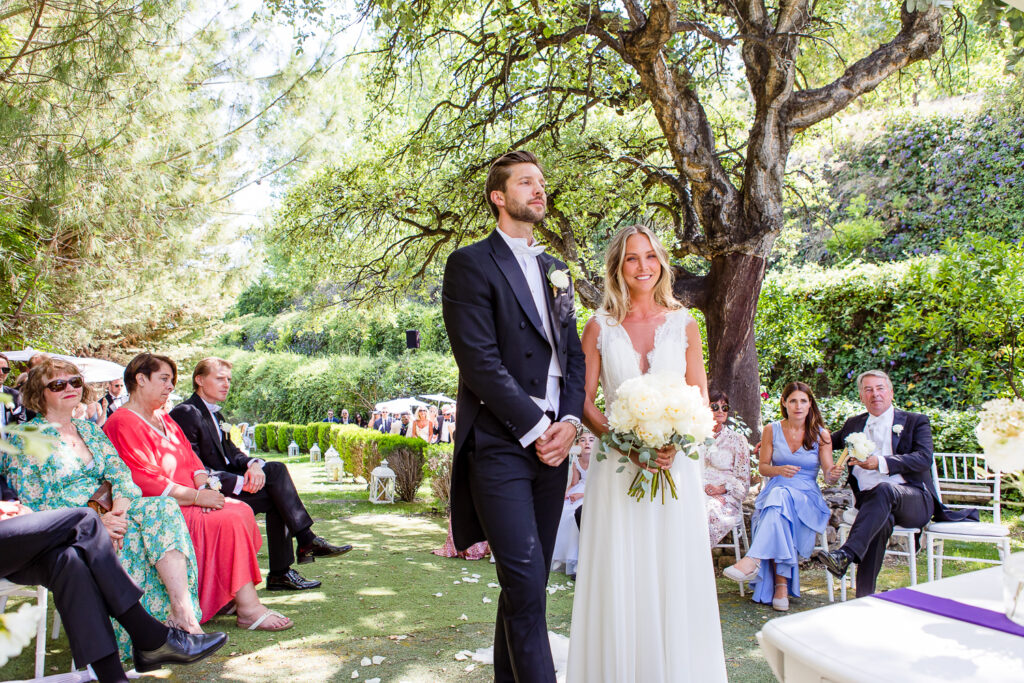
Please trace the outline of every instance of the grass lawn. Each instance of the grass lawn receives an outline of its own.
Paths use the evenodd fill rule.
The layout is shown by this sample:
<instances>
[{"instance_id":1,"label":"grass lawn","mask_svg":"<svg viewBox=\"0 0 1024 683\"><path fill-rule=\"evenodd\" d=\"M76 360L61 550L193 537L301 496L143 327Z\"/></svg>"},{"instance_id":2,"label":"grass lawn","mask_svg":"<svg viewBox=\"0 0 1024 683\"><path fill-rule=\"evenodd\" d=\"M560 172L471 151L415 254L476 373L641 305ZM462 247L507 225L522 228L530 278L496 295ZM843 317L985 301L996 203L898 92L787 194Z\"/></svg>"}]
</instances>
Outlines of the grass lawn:
<instances>
[{"instance_id":1,"label":"grass lawn","mask_svg":"<svg viewBox=\"0 0 1024 683\"><path fill-rule=\"evenodd\" d=\"M380 678L382 682L491 681L492 667L454 659L457 652L490 646L498 589L494 567L487 560L470 562L433 556L430 551L444 544L447 520L425 503L376 506L368 503L364 485L328 483L319 464L267 455L287 462L320 534L333 542L354 544L354 550L343 557L297 567L305 577L323 581L322 589L292 593L259 591L265 603L295 619L296 628L282 633L252 633L236 629L233 618L220 617L207 624L207 630L224 629L231 641L214 657L191 667L166 670L157 674L171 681L230 680L245 681L347 681ZM754 682L775 680L756 646L755 633L778 613L739 596L735 582L718 579L718 594L730 681ZM574 591L564 575L553 574L549 586L548 625L555 632L568 636ZM827 604L825 571L816 564L802 574L803 597L791 600L791 613ZM71 663L65 634L48 642L47 673L67 671ZM0 679L31 678L34 644L0 670ZM879 579L881 589L909 585L907 566L889 563ZM986 567L978 563L946 563L945 576ZM1016 549L1021 549L1021 524L1012 513ZM386 658L380 665L364 667L359 661L378 655ZM919 555L918 576L924 581L926 569L923 552ZM261 568L267 571L265 546L260 553ZM425 487L421 497L430 499Z\"/></svg>"}]
</instances>

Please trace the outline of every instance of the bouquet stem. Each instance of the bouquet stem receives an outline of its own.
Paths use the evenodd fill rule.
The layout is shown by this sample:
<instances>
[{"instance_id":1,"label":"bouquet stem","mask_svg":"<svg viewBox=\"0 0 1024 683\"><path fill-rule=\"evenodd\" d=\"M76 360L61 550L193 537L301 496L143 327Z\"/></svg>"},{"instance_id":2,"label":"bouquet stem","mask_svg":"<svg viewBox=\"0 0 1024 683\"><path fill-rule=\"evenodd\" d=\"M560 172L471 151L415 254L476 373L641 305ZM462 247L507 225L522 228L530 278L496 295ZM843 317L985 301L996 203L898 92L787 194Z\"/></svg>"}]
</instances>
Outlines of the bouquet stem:
<instances>
[{"instance_id":1,"label":"bouquet stem","mask_svg":"<svg viewBox=\"0 0 1024 683\"><path fill-rule=\"evenodd\" d=\"M645 474L645 470L638 471L629 487L628 495L638 501L648 497L653 501L660 490L662 504L665 500L665 488L669 490L672 499L678 499L677 490L675 483L670 471L659 469L649 474L653 475L649 481Z\"/></svg>"}]
</instances>

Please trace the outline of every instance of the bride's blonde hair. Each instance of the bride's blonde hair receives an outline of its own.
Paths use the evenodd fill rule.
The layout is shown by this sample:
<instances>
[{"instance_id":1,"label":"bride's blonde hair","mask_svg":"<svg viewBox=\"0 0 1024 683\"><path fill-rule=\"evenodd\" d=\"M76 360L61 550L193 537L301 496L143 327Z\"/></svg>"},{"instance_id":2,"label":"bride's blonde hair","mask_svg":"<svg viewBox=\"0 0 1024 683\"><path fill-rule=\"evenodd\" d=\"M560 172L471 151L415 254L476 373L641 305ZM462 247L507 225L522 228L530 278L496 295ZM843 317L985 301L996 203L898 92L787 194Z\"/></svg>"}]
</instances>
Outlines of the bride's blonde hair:
<instances>
[{"instance_id":1,"label":"bride's blonde hair","mask_svg":"<svg viewBox=\"0 0 1024 683\"><path fill-rule=\"evenodd\" d=\"M622 228L612 239L607 249L605 261L605 277L602 307L609 316L620 324L630 309L630 297L628 288L623 280L622 270L626 252L626 243L629 237L639 234L648 237L662 269L653 291L655 302L659 305L672 310L682 308L682 304L673 295L674 274L669 263L667 251L655 233L648 227L637 224Z\"/></svg>"}]
</instances>

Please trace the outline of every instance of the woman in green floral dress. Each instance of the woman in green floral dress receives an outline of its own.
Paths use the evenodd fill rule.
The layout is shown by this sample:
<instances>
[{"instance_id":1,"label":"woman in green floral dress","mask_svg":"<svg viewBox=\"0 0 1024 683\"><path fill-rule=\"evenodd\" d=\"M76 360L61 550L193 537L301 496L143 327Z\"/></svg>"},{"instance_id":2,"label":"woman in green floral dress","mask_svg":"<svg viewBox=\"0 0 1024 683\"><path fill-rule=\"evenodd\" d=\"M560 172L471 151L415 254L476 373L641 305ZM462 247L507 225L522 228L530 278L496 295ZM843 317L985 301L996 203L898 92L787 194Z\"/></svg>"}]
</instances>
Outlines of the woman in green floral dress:
<instances>
[{"instance_id":1,"label":"woman in green floral dress","mask_svg":"<svg viewBox=\"0 0 1024 683\"><path fill-rule=\"evenodd\" d=\"M192 633L200 633L196 558L191 539L178 503L167 496L142 497L127 468L103 432L90 421L70 418L72 411L82 399L92 400L77 368L71 363L51 358L32 369L23 392L24 405L40 414L26 425L40 428L42 434L54 437L48 453L26 452L21 441L15 437L12 442L17 452L0 454L0 473L15 481L22 503L36 511L85 506L103 479L109 481L113 490L113 509L100 517L127 572L145 593L140 602L153 617ZM122 658L131 656L131 641L115 621L115 629Z\"/></svg>"}]
</instances>

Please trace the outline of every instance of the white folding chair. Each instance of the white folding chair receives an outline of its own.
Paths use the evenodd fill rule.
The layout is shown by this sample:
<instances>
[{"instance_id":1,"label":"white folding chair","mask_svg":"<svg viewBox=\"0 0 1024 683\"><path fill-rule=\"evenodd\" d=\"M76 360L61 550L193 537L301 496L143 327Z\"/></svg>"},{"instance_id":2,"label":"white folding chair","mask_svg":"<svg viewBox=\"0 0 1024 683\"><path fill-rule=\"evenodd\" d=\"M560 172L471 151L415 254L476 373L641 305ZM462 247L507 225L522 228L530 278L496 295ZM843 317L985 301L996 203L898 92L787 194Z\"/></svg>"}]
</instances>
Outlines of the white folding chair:
<instances>
[{"instance_id":1,"label":"white folding chair","mask_svg":"<svg viewBox=\"0 0 1024 683\"><path fill-rule=\"evenodd\" d=\"M904 527L895 524L891 536L905 544L906 550L892 549L887 549L884 554L907 558L910 577L910 585L917 585L917 570L916 561L917 551L914 540L916 534L921 533L921 529ZM845 542L856 518L857 512L856 508L850 508L843 512L843 519L839 527L839 545L842 546ZM856 585L854 580L856 569L856 564L851 564L847 573L840 582L840 601L847 601L847 577L852 585Z\"/></svg>"},{"instance_id":2,"label":"white folding chair","mask_svg":"<svg viewBox=\"0 0 1024 683\"><path fill-rule=\"evenodd\" d=\"M749 550L749 542L745 530L745 524L741 516L740 521L723 538L723 542L712 546L714 548L732 549L735 556L735 562L739 562L743 555L744 549ZM740 593L741 597L745 595L745 582L739 582ZM724 542L726 538L732 538L731 542Z\"/></svg>"},{"instance_id":3,"label":"white folding chair","mask_svg":"<svg viewBox=\"0 0 1024 683\"><path fill-rule=\"evenodd\" d=\"M827 581L828 598L830 603L835 602L835 577L825 568L825 573ZM827 526L826 530L818 534L818 545L816 549L825 552L829 552L829 547L827 539ZM843 592L843 600L845 600L845 583L841 580L841 589Z\"/></svg>"},{"instance_id":4,"label":"white folding chair","mask_svg":"<svg viewBox=\"0 0 1024 683\"><path fill-rule=\"evenodd\" d=\"M35 677L42 678L45 674L46 632L46 619L48 596L48 590L42 586L33 587L16 584L4 579L0 579L0 613L5 609L8 597L35 597L37 605L42 611L42 616L37 626L36 634Z\"/></svg>"},{"instance_id":5,"label":"white folding chair","mask_svg":"<svg viewBox=\"0 0 1024 683\"><path fill-rule=\"evenodd\" d=\"M998 565L1003 563L1010 554L1009 528L1001 523L1001 472L987 468L983 454L937 453L931 467L936 490L940 498L953 496L971 501L966 503L947 502L946 507L952 509L974 508L992 513L993 522L933 522L926 527L924 533L924 544L927 550L928 580L941 579L943 559L965 560ZM970 543L986 543L996 545L999 560L971 556L949 555L944 554L944 544L946 540Z\"/></svg>"}]
</instances>

